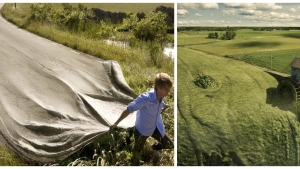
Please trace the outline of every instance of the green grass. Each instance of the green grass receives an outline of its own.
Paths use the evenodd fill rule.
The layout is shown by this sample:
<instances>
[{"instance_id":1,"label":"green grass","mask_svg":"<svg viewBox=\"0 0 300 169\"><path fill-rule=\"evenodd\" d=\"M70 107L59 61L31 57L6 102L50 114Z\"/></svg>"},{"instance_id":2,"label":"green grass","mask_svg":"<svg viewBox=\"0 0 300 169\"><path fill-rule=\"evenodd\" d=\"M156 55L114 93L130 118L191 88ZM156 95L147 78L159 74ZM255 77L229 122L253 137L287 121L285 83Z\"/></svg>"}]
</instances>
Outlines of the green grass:
<instances>
[{"instance_id":1,"label":"green grass","mask_svg":"<svg viewBox=\"0 0 300 169\"><path fill-rule=\"evenodd\" d=\"M170 57L160 57L159 62L161 66L157 66L153 65L149 53L145 47L142 49L123 49L105 44L99 41L85 37L77 33L73 33L68 31L63 31L55 26L34 22L28 23L28 19L30 15L29 4L17 4L17 9L14 9L13 4L5 4L1 11L4 18L22 28L61 44L105 60L116 60L120 64L126 81L133 90L138 94L143 92L154 86L154 79L157 72L167 72L172 78L174 75L174 63ZM110 145L111 143L107 143L107 139L103 138L103 140L97 140L87 148L84 148L66 160L57 165L67 165L73 161L77 161L76 165L82 164L87 165L97 165L98 163L93 159L94 147L99 144L104 145ZM173 150L166 150L158 155L160 159L159 161L155 161L155 152L148 147L155 141L151 139L146 143L144 157L141 159L145 161L145 165L159 165L170 166L174 165ZM165 111L163 116L165 127L169 137L173 138L174 134L174 120L173 116L174 112L174 92L172 88L171 95L164 100L170 105L170 108ZM15 163L3 164L4 165L29 165L25 162L16 160L17 155L11 156L6 156L10 153L15 154L7 149L3 149L4 156L8 158L7 161L15 161ZM125 161L126 157L122 158L123 156L117 158L117 154L113 154L112 158L121 161L119 162ZM102 153L102 150L98 149L97 153L103 157L105 153ZM116 165L115 161L109 161L106 165ZM111 147L107 146L105 150L109 152ZM122 144L116 141L116 145L121 146ZM120 153L126 154L124 150L120 150ZM113 132L109 134L118 134L118 132ZM126 129L121 132L128 132ZM141 47L144 43L140 43ZM129 144L127 148L131 148ZM148 8L152 10L151 6ZM0 146L1 149L4 146Z\"/></svg>"},{"instance_id":2,"label":"green grass","mask_svg":"<svg viewBox=\"0 0 300 169\"><path fill-rule=\"evenodd\" d=\"M244 29L242 30L238 30L236 38L233 40L207 39L207 34L213 31L186 31L178 33L178 46L184 46L187 48L198 50L218 56L226 56L231 58L238 59L251 64L264 67L271 69L271 55L272 57L272 70L278 71L284 73L290 73L290 69L289 64L294 57L299 57L300 53L299 45L300 41L299 37L300 31L255 31L248 29ZM220 34L223 32L217 32Z\"/></svg>"},{"instance_id":3,"label":"green grass","mask_svg":"<svg viewBox=\"0 0 300 169\"><path fill-rule=\"evenodd\" d=\"M232 59L220 57L199 51L181 47L178 47L178 63L177 67L178 83L177 89L178 97L178 115L177 134L178 146L177 165L237 165L260 166L274 166L272 165L288 166L299 165L299 138L300 126L297 117L292 111L288 111L276 98L277 76L271 73L265 72L266 69L259 68L243 62ZM213 88L204 89L197 86L193 83L195 76L193 73L197 68L206 74L212 76L217 82L217 87Z\"/></svg>"},{"instance_id":4,"label":"green grass","mask_svg":"<svg viewBox=\"0 0 300 169\"><path fill-rule=\"evenodd\" d=\"M0 143L0 154L1 152L0 159L0 166L27 166L30 164L27 162L23 159L18 156L13 152L8 149Z\"/></svg>"}]
</instances>

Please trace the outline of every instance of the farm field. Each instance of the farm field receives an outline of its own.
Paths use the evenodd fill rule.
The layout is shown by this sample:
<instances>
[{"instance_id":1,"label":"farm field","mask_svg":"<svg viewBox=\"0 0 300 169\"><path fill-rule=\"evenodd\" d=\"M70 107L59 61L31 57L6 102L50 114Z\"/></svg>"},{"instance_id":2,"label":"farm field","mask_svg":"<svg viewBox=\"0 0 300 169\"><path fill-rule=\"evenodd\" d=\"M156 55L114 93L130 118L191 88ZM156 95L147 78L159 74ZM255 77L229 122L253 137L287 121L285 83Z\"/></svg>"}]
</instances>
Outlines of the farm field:
<instances>
[{"instance_id":1,"label":"farm field","mask_svg":"<svg viewBox=\"0 0 300 169\"><path fill-rule=\"evenodd\" d=\"M195 46L190 45L182 47L178 47L177 77L178 81L177 88L178 97L177 128L177 166L224 165L269 166L279 165L282 166L290 166L299 165L299 141L300 125L297 115L282 105L276 98L276 88L281 77L270 72L266 69L251 65L234 59L221 57L195 50ZM196 76L194 74L196 69L202 70L205 75L209 75L216 80L217 86L213 88L204 89L197 86L193 82ZM218 42L223 49L226 45L222 42ZM202 44L203 50L211 45ZM178 35L179 39L188 35Z\"/></svg>"},{"instance_id":2,"label":"farm field","mask_svg":"<svg viewBox=\"0 0 300 169\"><path fill-rule=\"evenodd\" d=\"M300 50L299 46L300 40L300 31L255 31L248 29L237 30L237 35L234 40L226 40L226 41L218 39L210 39L206 38L210 32L215 32L213 31L186 31L178 32L178 46L183 46L187 48L198 50L218 56L228 57L240 60L255 65L268 68L276 71L289 74L290 70L289 64L294 57L300 57ZM218 31L219 35L223 34L224 32Z\"/></svg>"}]
</instances>

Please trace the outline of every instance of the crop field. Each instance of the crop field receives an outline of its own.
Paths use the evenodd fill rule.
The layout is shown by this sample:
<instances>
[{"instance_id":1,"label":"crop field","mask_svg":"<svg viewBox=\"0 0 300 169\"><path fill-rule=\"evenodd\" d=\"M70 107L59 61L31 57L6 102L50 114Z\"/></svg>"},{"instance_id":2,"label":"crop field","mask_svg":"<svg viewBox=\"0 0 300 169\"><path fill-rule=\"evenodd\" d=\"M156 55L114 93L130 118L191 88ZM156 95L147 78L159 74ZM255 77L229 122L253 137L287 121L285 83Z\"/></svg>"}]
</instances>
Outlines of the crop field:
<instances>
[{"instance_id":1,"label":"crop field","mask_svg":"<svg viewBox=\"0 0 300 169\"><path fill-rule=\"evenodd\" d=\"M272 166L276 165L287 166L299 165L300 124L297 115L293 109L282 105L276 96L276 89L278 82L286 76L234 59L221 57L195 50L196 46L184 46L178 47L177 77L178 81L177 88L178 97L177 128L177 164L180 166L221 165ZM196 69L202 71L205 75L209 75L216 80L218 86L205 89L198 87L194 82ZM219 42L221 46L225 47L226 45Z\"/></svg>"},{"instance_id":2,"label":"crop field","mask_svg":"<svg viewBox=\"0 0 300 169\"><path fill-rule=\"evenodd\" d=\"M289 64L294 57L300 57L300 50L299 46L300 40L300 31L255 31L248 29L244 29L236 31L237 35L234 40L229 40L211 39L205 38L209 35L207 34L215 31L186 31L178 33L178 46L184 46L187 48L198 50L218 56L228 57L240 60L255 65L263 67L280 72L290 74L290 69ZM220 35L226 32L218 31L219 35Z\"/></svg>"}]
</instances>

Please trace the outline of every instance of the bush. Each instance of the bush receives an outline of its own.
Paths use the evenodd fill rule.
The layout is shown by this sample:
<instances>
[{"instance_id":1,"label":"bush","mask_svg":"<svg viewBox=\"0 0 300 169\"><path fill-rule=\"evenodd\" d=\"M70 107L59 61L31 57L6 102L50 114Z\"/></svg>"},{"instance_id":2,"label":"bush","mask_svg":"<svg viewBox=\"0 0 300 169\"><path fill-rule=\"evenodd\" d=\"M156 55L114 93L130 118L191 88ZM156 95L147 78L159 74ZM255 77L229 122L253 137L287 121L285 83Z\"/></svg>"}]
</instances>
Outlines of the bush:
<instances>
[{"instance_id":1,"label":"bush","mask_svg":"<svg viewBox=\"0 0 300 169\"><path fill-rule=\"evenodd\" d=\"M208 75L204 75L204 74L201 70L200 72L197 68L196 72L196 76L197 76L194 82L197 86L204 88L204 89L212 87L215 87L217 84L215 80L215 79Z\"/></svg>"}]
</instances>

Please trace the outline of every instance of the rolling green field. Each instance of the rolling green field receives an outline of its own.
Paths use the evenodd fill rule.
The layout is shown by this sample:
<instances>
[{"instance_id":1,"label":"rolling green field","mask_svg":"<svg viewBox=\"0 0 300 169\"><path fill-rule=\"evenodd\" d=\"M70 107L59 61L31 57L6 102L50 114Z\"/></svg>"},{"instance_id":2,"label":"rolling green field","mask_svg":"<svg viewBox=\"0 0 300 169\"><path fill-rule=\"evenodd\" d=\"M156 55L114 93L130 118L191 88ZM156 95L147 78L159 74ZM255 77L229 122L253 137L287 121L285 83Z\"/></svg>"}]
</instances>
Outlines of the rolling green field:
<instances>
[{"instance_id":1,"label":"rolling green field","mask_svg":"<svg viewBox=\"0 0 300 169\"><path fill-rule=\"evenodd\" d=\"M271 72L266 69L251 65L234 59L221 57L188 48L193 46L185 46L183 47L178 47L177 77L178 81L177 88L178 97L177 128L177 164L180 166L221 165L272 166L276 165L285 166L290 166L299 165L300 124L296 114L289 110L276 98L276 88L280 80L285 77ZM205 89L199 87L194 84L195 77L194 73L196 69L202 70L204 74L209 75L215 79L217 83L217 87ZM220 46L225 45L220 42Z\"/></svg>"},{"instance_id":2,"label":"rolling green field","mask_svg":"<svg viewBox=\"0 0 300 169\"><path fill-rule=\"evenodd\" d=\"M299 46L300 40L300 31L254 31L249 29L237 30L237 35L234 40L230 40L210 39L206 38L211 31L188 31L178 32L178 46L183 46L187 48L198 50L218 56L224 56L232 58L241 60L248 63L259 66L274 70L280 72L290 74L290 69L289 64L294 57L300 57L300 50ZM220 35L226 32L218 31L219 35Z\"/></svg>"}]
</instances>

